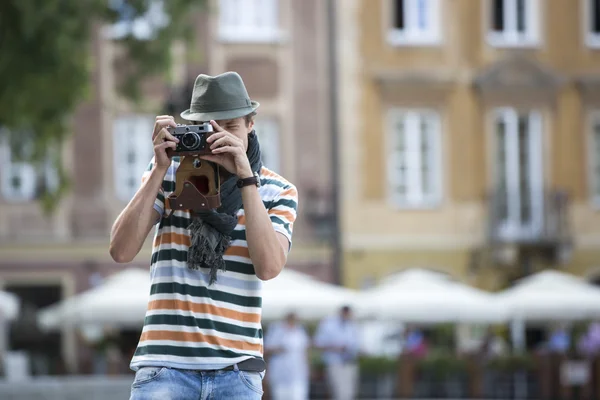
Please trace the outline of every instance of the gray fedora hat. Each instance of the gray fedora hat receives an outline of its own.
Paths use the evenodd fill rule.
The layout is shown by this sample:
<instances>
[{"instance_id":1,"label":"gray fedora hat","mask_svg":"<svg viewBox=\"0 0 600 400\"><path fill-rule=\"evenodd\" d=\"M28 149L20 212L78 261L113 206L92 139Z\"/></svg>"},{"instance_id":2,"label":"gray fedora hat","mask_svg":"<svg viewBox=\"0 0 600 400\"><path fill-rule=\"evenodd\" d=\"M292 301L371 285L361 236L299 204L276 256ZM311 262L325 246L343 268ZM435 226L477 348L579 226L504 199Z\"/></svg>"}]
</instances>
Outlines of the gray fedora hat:
<instances>
[{"instance_id":1,"label":"gray fedora hat","mask_svg":"<svg viewBox=\"0 0 600 400\"><path fill-rule=\"evenodd\" d=\"M194 84L190 108L184 111L180 114L182 118L191 121L195 121L224 120L238 118L249 114L253 112L259 107L259 103L250 99L248 93L240 75L235 72L226 72L220 75L212 76L202 74L197 77Z\"/></svg>"}]
</instances>

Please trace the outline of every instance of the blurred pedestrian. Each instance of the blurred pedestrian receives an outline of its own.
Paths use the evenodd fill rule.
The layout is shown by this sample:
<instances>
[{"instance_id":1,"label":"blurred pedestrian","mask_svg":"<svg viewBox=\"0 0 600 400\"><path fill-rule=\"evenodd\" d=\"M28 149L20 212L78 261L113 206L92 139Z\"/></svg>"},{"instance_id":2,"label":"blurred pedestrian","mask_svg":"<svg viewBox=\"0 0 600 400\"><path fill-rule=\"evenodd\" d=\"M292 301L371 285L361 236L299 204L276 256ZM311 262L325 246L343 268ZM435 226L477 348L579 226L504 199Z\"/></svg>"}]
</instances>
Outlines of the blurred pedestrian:
<instances>
[{"instance_id":1,"label":"blurred pedestrian","mask_svg":"<svg viewBox=\"0 0 600 400\"><path fill-rule=\"evenodd\" d=\"M284 321L273 323L269 328L265 337L265 356L267 360L269 372L266 376L271 390L272 398L276 400L305 400L309 399L310 370L308 356L308 350L310 346L310 339L304 327L298 322L297 317L294 313L289 313Z\"/></svg>"},{"instance_id":2,"label":"blurred pedestrian","mask_svg":"<svg viewBox=\"0 0 600 400\"><path fill-rule=\"evenodd\" d=\"M359 373L357 361L360 350L359 330L352 317L352 312L349 306L343 306L338 315L324 319L319 325L316 332L314 341L316 347L322 351L322 358L326 368L327 377L333 400L350 400L356 397L359 377Z\"/></svg>"}]
</instances>

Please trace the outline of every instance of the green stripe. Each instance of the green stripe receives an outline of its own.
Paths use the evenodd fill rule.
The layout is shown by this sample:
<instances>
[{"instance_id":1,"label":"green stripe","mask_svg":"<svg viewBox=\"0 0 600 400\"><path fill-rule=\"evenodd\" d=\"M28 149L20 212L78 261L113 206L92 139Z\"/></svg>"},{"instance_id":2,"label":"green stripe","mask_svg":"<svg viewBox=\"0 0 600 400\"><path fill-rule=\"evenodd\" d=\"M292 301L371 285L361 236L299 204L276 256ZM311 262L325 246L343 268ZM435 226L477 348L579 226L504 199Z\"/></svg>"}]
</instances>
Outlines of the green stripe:
<instances>
[{"instance_id":1,"label":"green stripe","mask_svg":"<svg viewBox=\"0 0 600 400\"><path fill-rule=\"evenodd\" d=\"M178 326L197 327L201 329L206 329L215 330L224 333L248 337L251 338L262 338L262 329L246 328L232 324L220 322L202 318L195 318L190 316L157 314L157 315L146 316L144 324L145 326L154 325L165 325Z\"/></svg>"},{"instance_id":2,"label":"green stripe","mask_svg":"<svg viewBox=\"0 0 600 400\"><path fill-rule=\"evenodd\" d=\"M174 192L176 186L174 181L168 180L163 180L162 187L165 192Z\"/></svg>"},{"instance_id":3,"label":"green stripe","mask_svg":"<svg viewBox=\"0 0 600 400\"><path fill-rule=\"evenodd\" d=\"M162 249L157 252L153 252L151 259L151 264L155 264L159 261L172 261L187 262L187 251L184 251L170 248L172 249ZM239 273L247 275L254 275L255 273L254 267L252 264L229 260L225 260L226 264L226 270L232 272Z\"/></svg>"},{"instance_id":4,"label":"green stripe","mask_svg":"<svg viewBox=\"0 0 600 400\"><path fill-rule=\"evenodd\" d=\"M208 358L235 358L249 354L240 352L239 353L227 350L220 350L208 348L187 347L177 346L155 345L149 345L145 346L140 346L136 349L135 356L154 355L167 355L183 357Z\"/></svg>"},{"instance_id":5,"label":"green stripe","mask_svg":"<svg viewBox=\"0 0 600 400\"><path fill-rule=\"evenodd\" d=\"M289 184L276 180L269 178L261 178L261 186L266 186L264 185L270 184L275 185L283 189L287 189L290 188Z\"/></svg>"},{"instance_id":6,"label":"green stripe","mask_svg":"<svg viewBox=\"0 0 600 400\"><path fill-rule=\"evenodd\" d=\"M151 294L171 294L175 293L185 295L196 297L209 298L215 301L220 301L246 307L262 307L262 297L245 296L209 289L204 286L194 286L172 282L170 283L159 283L151 285Z\"/></svg>"},{"instance_id":7,"label":"green stripe","mask_svg":"<svg viewBox=\"0 0 600 400\"><path fill-rule=\"evenodd\" d=\"M285 228L289 235L290 233L291 235L290 224L286 222L275 216L271 216L270 218L272 222L273 223L277 224Z\"/></svg>"},{"instance_id":8,"label":"green stripe","mask_svg":"<svg viewBox=\"0 0 600 400\"><path fill-rule=\"evenodd\" d=\"M191 218L182 217L171 214L169 218L163 218L162 227L172 227L186 229L188 228L191 222Z\"/></svg>"},{"instance_id":9,"label":"green stripe","mask_svg":"<svg viewBox=\"0 0 600 400\"><path fill-rule=\"evenodd\" d=\"M246 238L245 229L235 229L235 230L231 232L231 236L232 240L244 240L245 242Z\"/></svg>"},{"instance_id":10,"label":"green stripe","mask_svg":"<svg viewBox=\"0 0 600 400\"><path fill-rule=\"evenodd\" d=\"M288 207L294 210L298 209L297 208L297 204L296 201L288 199L279 199L279 200L271 202L269 209L270 208L274 208L282 206Z\"/></svg>"}]
</instances>

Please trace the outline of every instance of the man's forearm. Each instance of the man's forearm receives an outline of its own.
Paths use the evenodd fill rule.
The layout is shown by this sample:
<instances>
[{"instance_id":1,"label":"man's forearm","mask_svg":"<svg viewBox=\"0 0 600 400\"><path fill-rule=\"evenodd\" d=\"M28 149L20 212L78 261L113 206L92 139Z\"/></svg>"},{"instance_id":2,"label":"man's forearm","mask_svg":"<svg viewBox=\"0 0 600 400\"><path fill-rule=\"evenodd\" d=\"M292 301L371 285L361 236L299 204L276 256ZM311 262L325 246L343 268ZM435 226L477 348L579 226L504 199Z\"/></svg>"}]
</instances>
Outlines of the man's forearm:
<instances>
[{"instance_id":1,"label":"man's forearm","mask_svg":"<svg viewBox=\"0 0 600 400\"><path fill-rule=\"evenodd\" d=\"M256 275L263 280L268 280L277 276L283 268L286 262L286 253L279 240L278 235L274 229L271 221L256 186L248 186L241 189L244 207L245 219L246 236L250 257L253 263Z\"/></svg>"},{"instance_id":2,"label":"man's forearm","mask_svg":"<svg viewBox=\"0 0 600 400\"><path fill-rule=\"evenodd\" d=\"M139 252L152 226L156 223L157 213L154 209L154 205L156 197L161 187L167 168L162 168L154 167L146 181L141 186L132 199L118 217L114 224L111 232L110 249L111 257L116 261L122 263L132 261Z\"/></svg>"}]
</instances>

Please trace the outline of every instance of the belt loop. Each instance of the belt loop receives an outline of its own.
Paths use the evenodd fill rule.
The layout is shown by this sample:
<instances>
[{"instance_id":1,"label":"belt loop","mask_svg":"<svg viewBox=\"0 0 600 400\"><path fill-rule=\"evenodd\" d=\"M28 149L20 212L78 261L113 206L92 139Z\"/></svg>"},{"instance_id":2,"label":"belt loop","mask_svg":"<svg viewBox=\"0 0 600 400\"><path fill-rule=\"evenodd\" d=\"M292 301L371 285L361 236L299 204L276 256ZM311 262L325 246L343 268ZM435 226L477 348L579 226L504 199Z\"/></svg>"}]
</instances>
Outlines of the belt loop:
<instances>
[{"instance_id":1,"label":"belt loop","mask_svg":"<svg viewBox=\"0 0 600 400\"><path fill-rule=\"evenodd\" d=\"M236 372L240 371L239 370L238 365L237 363L233 365L235 373Z\"/></svg>"}]
</instances>

